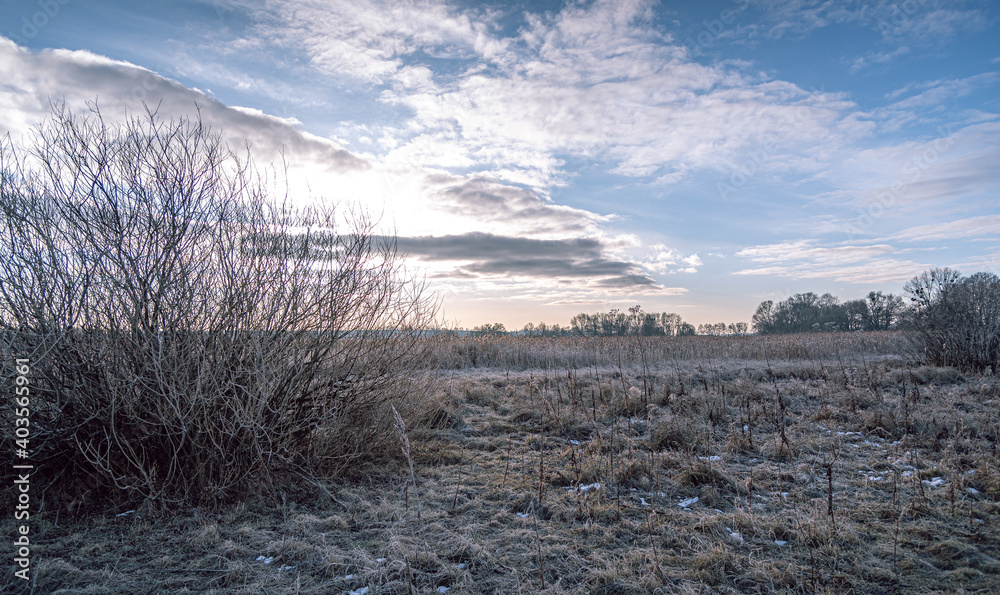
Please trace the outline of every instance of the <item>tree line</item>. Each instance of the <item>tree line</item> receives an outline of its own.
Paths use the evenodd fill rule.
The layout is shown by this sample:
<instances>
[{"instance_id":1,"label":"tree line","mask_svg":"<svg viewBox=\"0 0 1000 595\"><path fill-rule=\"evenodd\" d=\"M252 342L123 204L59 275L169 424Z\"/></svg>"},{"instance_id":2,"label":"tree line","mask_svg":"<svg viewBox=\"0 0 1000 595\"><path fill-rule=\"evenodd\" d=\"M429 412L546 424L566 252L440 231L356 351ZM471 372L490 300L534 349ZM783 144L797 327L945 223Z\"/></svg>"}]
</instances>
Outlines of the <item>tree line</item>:
<instances>
[{"instance_id":1,"label":"tree line","mask_svg":"<svg viewBox=\"0 0 1000 595\"><path fill-rule=\"evenodd\" d=\"M750 327L746 322L702 324L697 327L684 321L677 313L658 313L644 312L639 304L624 311L616 308L608 312L588 313L581 313L573 317L567 326L542 322L536 324L528 323L519 331L512 332L520 336L543 337L576 336L661 336L672 337L702 335L743 335L748 333ZM509 334L502 323L489 323L472 328L472 334L483 336Z\"/></svg>"},{"instance_id":2,"label":"tree line","mask_svg":"<svg viewBox=\"0 0 1000 595\"><path fill-rule=\"evenodd\" d=\"M818 296L811 292L796 294L778 303L768 300L761 303L752 318L753 331L759 334L773 334L818 331L867 331L886 330L896 327L907 318L908 311L902 298L893 294L885 294L880 291L871 291L865 298L840 302L837 297L829 293Z\"/></svg>"},{"instance_id":3,"label":"tree line","mask_svg":"<svg viewBox=\"0 0 1000 595\"><path fill-rule=\"evenodd\" d=\"M948 268L935 268L914 277L903 286L904 297L872 291L863 299L841 302L829 293L818 296L813 293L796 294L781 302L764 301L758 307L752 319L753 331L759 334L771 334L816 331L870 331L900 329L909 331L919 352L932 364L954 366L977 371L1000 369L1000 277L993 273L979 272L966 277Z\"/></svg>"},{"instance_id":4,"label":"tree line","mask_svg":"<svg viewBox=\"0 0 1000 595\"><path fill-rule=\"evenodd\" d=\"M599 313L582 313L573 317L568 326L528 323L522 330L509 333L501 323L487 324L473 328L472 334L485 335L511 334L536 337L572 336L643 336L744 335L751 331L759 335L827 331L853 332L898 329L911 331L929 360L940 364L980 369L997 366L1000 350L1000 277L992 273L979 272L967 277L946 267L927 271L915 277L903 286L903 296L871 290L864 298L842 301L832 294L798 293L778 303L767 299L758 306L750 323L708 323L695 327L675 313L645 313L638 304L624 311L617 309Z\"/></svg>"},{"instance_id":5,"label":"tree line","mask_svg":"<svg viewBox=\"0 0 1000 595\"><path fill-rule=\"evenodd\" d=\"M777 303L769 300L760 303L752 319L752 323L729 323L701 324L696 328L674 313L647 313L638 304L623 311L615 309L603 313L577 314L567 326L528 323L523 329L512 334L537 337L570 336L649 336L742 335L751 330L758 335L807 332L907 330L921 353L931 363L979 370L1000 368L1000 277L992 273L979 272L967 277L947 268L928 270L907 282L902 289L905 297L871 290L864 298L842 302L832 294L799 293ZM481 335L509 334L501 323L493 323L475 327L471 333Z\"/></svg>"}]
</instances>

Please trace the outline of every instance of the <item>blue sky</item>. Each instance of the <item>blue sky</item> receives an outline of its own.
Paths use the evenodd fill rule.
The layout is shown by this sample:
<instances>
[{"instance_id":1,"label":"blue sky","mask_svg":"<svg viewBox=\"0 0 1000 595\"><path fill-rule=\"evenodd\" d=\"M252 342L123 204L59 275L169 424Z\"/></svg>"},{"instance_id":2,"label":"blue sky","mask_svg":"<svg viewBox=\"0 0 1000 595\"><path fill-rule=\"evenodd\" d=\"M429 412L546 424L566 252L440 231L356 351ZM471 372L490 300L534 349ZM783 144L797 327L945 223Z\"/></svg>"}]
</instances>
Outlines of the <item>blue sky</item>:
<instances>
[{"instance_id":1,"label":"blue sky","mask_svg":"<svg viewBox=\"0 0 1000 595\"><path fill-rule=\"evenodd\" d=\"M288 158L289 184L297 198L358 203L398 234L411 264L440 294L446 320L466 326L498 321L513 329L540 320L565 324L575 314L641 304L646 311L675 311L692 323L748 321L759 302L809 290L851 300L874 290L898 292L904 281L930 267L1000 271L1000 8L987 0L653 2L638 0L602 2L258 1L227 0L131 3L96 0L41 0L0 4L0 130L18 137L46 116L49 98L63 98L77 110L96 98L110 119L159 101L163 114L192 114L195 106L236 145L249 138L259 163Z\"/></svg>"}]
</instances>

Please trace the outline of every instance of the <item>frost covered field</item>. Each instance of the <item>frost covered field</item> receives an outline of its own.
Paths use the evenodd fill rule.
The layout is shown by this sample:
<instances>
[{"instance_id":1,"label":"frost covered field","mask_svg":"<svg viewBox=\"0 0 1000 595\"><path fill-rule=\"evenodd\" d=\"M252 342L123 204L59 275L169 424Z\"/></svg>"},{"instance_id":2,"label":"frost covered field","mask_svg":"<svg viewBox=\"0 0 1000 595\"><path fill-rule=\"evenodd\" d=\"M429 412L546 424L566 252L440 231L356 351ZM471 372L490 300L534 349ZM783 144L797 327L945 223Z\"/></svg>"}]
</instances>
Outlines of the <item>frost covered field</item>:
<instances>
[{"instance_id":1,"label":"frost covered field","mask_svg":"<svg viewBox=\"0 0 1000 595\"><path fill-rule=\"evenodd\" d=\"M1000 379L921 365L910 357L900 334L822 334L776 337L694 337L679 339L435 339L440 371L420 414L399 430L406 439L395 465L361 468L349 479L264 486L251 498L200 510L46 514L38 523L36 592L89 593L522 593L995 592L1000 589Z\"/></svg>"}]
</instances>

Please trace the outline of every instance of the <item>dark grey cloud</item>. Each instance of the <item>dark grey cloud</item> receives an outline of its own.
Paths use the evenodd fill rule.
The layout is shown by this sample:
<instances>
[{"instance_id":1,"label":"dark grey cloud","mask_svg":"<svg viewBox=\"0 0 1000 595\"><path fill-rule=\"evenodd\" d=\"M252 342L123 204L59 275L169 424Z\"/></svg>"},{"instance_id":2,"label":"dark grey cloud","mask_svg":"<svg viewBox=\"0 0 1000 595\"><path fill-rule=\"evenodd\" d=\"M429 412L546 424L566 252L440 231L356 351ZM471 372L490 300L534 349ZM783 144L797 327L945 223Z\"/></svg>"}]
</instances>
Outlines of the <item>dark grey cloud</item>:
<instances>
[{"instance_id":1,"label":"dark grey cloud","mask_svg":"<svg viewBox=\"0 0 1000 595\"><path fill-rule=\"evenodd\" d=\"M619 288L649 285L655 285L655 281L646 275L636 274L631 274L607 279L603 279L597 282L597 286L611 288Z\"/></svg>"},{"instance_id":2,"label":"dark grey cloud","mask_svg":"<svg viewBox=\"0 0 1000 595\"><path fill-rule=\"evenodd\" d=\"M143 115L147 105L165 119L181 116L196 117L199 113L204 122L223 135L234 149L239 150L246 141L251 143L255 157L265 163L279 160L283 152L288 162L307 161L318 164L333 172L345 172L369 168L368 162L326 139L306 134L296 126L293 120L273 117L254 110L226 106L211 96L131 63L114 60L85 51L52 50L30 51L0 37L0 79L5 79L0 91L0 132L10 132L16 136L25 133L24 125L38 122L49 115L50 101L63 102L75 112L84 112L87 103L96 101L106 121L110 123L128 114Z\"/></svg>"},{"instance_id":3,"label":"dark grey cloud","mask_svg":"<svg viewBox=\"0 0 1000 595\"><path fill-rule=\"evenodd\" d=\"M610 275L619 275L633 270L634 266L629 263L604 259L575 260L569 259L543 258L527 258L508 260L487 260L464 268L469 271L486 274L501 274L510 273L543 277L596 277Z\"/></svg>"},{"instance_id":4,"label":"dark grey cloud","mask_svg":"<svg viewBox=\"0 0 1000 595\"><path fill-rule=\"evenodd\" d=\"M398 249L412 257L427 261L454 261L459 264L451 277L466 278L471 274L482 276L516 276L552 279L569 279L605 288L656 287L655 280L642 273L637 264L607 257L605 245L597 239L583 238L548 240L503 236L477 232L468 234L430 237L401 237L397 239Z\"/></svg>"},{"instance_id":5,"label":"dark grey cloud","mask_svg":"<svg viewBox=\"0 0 1000 595\"><path fill-rule=\"evenodd\" d=\"M479 177L462 177L443 174L428 175L428 184L437 190L434 197L438 209L459 214L482 221L516 223L520 228L529 229L536 233L576 233L592 231L596 222L605 218L590 212L549 202L532 190Z\"/></svg>"},{"instance_id":6,"label":"dark grey cloud","mask_svg":"<svg viewBox=\"0 0 1000 595\"><path fill-rule=\"evenodd\" d=\"M578 238L551 240L504 236L478 232L457 235L413 237L400 237L397 241L400 250L427 260L512 260L528 258L594 259L600 257L605 248L600 241L592 238Z\"/></svg>"}]
</instances>

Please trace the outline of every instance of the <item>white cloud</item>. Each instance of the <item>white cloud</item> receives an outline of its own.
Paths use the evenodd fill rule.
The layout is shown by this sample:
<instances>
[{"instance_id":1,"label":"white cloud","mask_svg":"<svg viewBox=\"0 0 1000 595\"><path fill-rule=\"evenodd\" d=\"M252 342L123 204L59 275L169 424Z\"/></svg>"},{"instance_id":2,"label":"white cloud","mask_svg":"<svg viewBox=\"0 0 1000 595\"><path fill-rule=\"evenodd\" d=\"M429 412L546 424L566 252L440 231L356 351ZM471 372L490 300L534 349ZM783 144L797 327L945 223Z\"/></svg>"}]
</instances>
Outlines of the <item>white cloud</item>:
<instances>
[{"instance_id":1,"label":"white cloud","mask_svg":"<svg viewBox=\"0 0 1000 595\"><path fill-rule=\"evenodd\" d=\"M991 236L1000 240L1000 215L986 215L961 219L945 222L941 222L907 228L893 235L891 239L896 239L908 241L924 241L946 239Z\"/></svg>"},{"instance_id":2,"label":"white cloud","mask_svg":"<svg viewBox=\"0 0 1000 595\"><path fill-rule=\"evenodd\" d=\"M900 283L927 269L929 265L892 257L900 251L888 244L848 244L822 247L816 240L794 240L784 242L748 247L737 252L736 256L745 258L759 264L766 265L738 270L733 274L740 275L775 276L803 279L824 279L855 284L875 284Z\"/></svg>"},{"instance_id":3,"label":"white cloud","mask_svg":"<svg viewBox=\"0 0 1000 595\"><path fill-rule=\"evenodd\" d=\"M817 268L807 264L800 264L792 266L768 267L753 269L745 269L735 272L736 275L759 275L789 277L799 279L823 279L862 285L885 284L898 284L907 281L931 266L906 260L888 259L879 260L839 267Z\"/></svg>"},{"instance_id":4,"label":"white cloud","mask_svg":"<svg viewBox=\"0 0 1000 595\"><path fill-rule=\"evenodd\" d=\"M912 43L928 43L951 38L962 32L980 30L989 25L988 15L982 10L957 6L953 0L924 0L905 2L894 0L857 1L845 2L838 0L788 0L781 2L773 2L769 0L752 0L764 12L763 21L769 24L765 27L768 36L773 38L792 37L801 37L815 30L835 25L855 24L877 31L885 41L907 40Z\"/></svg>"},{"instance_id":5,"label":"white cloud","mask_svg":"<svg viewBox=\"0 0 1000 595\"><path fill-rule=\"evenodd\" d=\"M745 64L731 63L707 66L691 61L687 48L673 44L651 22L654 2L598 0L587 4L568 4L558 14L523 14L526 24L515 36L502 36L495 14L481 10L459 10L444 2L429 0L401 5L371 1L332 5L306 0L270 4L257 33L305 51L316 68L334 77L356 77L384 87L381 100L413 111L404 127L387 131L388 161L455 170L475 166L505 180L544 188L565 182L564 155L605 162L611 172L630 177L654 176L661 184L675 183L695 168L730 169L756 151L766 150L773 159L769 167L815 170L821 152L867 132L870 125L851 115L857 107L839 95L804 91L793 84L763 79ZM449 67L428 69L427 55L447 57Z\"/></svg>"},{"instance_id":6,"label":"white cloud","mask_svg":"<svg viewBox=\"0 0 1000 595\"><path fill-rule=\"evenodd\" d=\"M832 167L815 177L834 190L813 194L812 208L820 210L808 221L813 233L845 235L849 238L864 237L898 238L897 234L924 221L939 221L943 218L968 216L970 212L982 211L983 206L990 204L1000 178L996 165L1000 160L1000 122L993 116L985 120L967 125L958 124L940 126L935 135L842 153L831 158Z\"/></svg>"},{"instance_id":7,"label":"white cloud","mask_svg":"<svg viewBox=\"0 0 1000 595\"><path fill-rule=\"evenodd\" d=\"M679 252L662 244L656 244L650 247L651 252L637 263L648 271L658 274L679 273L695 273L703 263L697 254L683 255Z\"/></svg>"},{"instance_id":8,"label":"white cloud","mask_svg":"<svg viewBox=\"0 0 1000 595\"><path fill-rule=\"evenodd\" d=\"M948 100L965 96L977 90L996 84L1000 79L1000 74L993 72L988 72L958 79L927 81L888 94L890 98L905 94L914 89L920 89L920 92L905 99L900 100L884 108L887 112L905 111L917 108L923 108L942 105Z\"/></svg>"},{"instance_id":9,"label":"white cloud","mask_svg":"<svg viewBox=\"0 0 1000 595\"><path fill-rule=\"evenodd\" d=\"M869 66L876 64L885 64L900 56L905 55L912 51L909 47L904 45L890 51L871 51L860 57L854 60L849 69L849 73L855 73Z\"/></svg>"},{"instance_id":10,"label":"white cloud","mask_svg":"<svg viewBox=\"0 0 1000 595\"><path fill-rule=\"evenodd\" d=\"M322 71L372 82L381 82L392 78L403 70L403 58L421 51L435 57L468 57L474 55L489 56L501 50L502 43L488 35L486 24L449 7L446 3L429 0L402 2L363 0L348 2L328 2L316 0L299 0L295 2L266 2L266 9L253 11L260 21L256 33L279 43L293 42L301 45L309 54L313 66ZM277 22L268 17L279 14Z\"/></svg>"},{"instance_id":11,"label":"white cloud","mask_svg":"<svg viewBox=\"0 0 1000 595\"><path fill-rule=\"evenodd\" d=\"M896 251L893 247L887 244L863 245L846 245L830 247L820 246L816 240L794 240L773 244L761 245L745 248L737 252L736 256L747 258L759 263L781 263L802 260L807 260L824 265L840 265L866 259L871 259Z\"/></svg>"}]
</instances>

